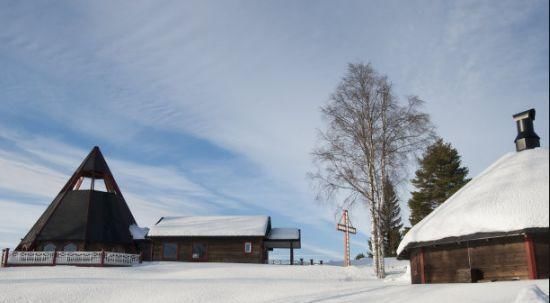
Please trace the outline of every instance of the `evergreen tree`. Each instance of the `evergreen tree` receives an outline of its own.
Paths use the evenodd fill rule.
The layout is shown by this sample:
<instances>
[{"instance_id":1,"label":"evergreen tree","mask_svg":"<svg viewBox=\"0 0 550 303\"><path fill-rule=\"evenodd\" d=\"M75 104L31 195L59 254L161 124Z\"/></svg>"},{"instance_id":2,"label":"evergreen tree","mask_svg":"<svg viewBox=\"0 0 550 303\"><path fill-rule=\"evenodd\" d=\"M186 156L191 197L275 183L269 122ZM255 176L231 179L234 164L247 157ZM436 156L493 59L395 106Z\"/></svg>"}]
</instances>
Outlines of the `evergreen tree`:
<instances>
[{"instance_id":1,"label":"evergreen tree","mask_svg":"<svg viewBox=\"0 0 550 303\"><path fill-rule=\"evenodd\" d=\"M360 253L356 255L355 260L359 260L365 258L365 255L362 253Z\"/></svg>"},{"instance_id":2,"label":"evergreen tree","mask_svg":"<svg viewBox=\"0 0 550 303\"><path fill-rule=\"evenodd\" d=\"M407 202L411 211L410 222L413 226L424 218L470 180L466 178L469 169L461 166L461 157L456 149L449 143L445 143L442 139L438 139L435 143L428 147L422 158L419 161L420 168L415 172L415 178L411 181L417 190L412 192L412 198Z\"/></svg>"},{"instance_id":3,"label":"evergreen tree","mask_svg":"<svg viewBox=\"0 0 550 303\"><path fill-rule=\"evenodd\" d=\"M403 226L401 219L401 211L398 199L393 184L386 178L384 188L384 196L386 201L383 205L380 216L382 227L383 239L385 255L391 257L396 256L396 251L401 239L401 235L400 231Z\"/></svg>"},{"instance_id":4,"label":"evergreen tree","mask_svg":"<svg viewBox=\"0 0 550 303\"><path fill-rule=\"evenodd\" d=\"M385 195L384 193L385 201L380 214L381 228L381 232L383 237L383 241L385 256L390 257L396 256L396 251L402 238L401 229L403 226L401 219L399 202L393 185L387 178L384 185ZM371 240L368 240L369 248L371 250ZM368 256L371 256L370 252Z\"/></svg>"}]
</instances>

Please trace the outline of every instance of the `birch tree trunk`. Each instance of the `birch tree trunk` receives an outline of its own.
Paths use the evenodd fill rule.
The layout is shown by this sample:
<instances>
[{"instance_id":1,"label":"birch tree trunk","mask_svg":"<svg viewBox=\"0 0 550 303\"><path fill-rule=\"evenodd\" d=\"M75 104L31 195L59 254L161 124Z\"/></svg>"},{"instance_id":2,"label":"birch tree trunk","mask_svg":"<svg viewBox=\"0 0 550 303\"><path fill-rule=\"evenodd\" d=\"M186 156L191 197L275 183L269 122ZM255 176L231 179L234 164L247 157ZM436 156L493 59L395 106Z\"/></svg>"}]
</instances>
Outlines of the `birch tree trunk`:
<instances>
[{"instance_id":1,"label":"birch tree trunk","mask_svg":"<svg viewBox=\"0 0 550 303\"><path fill-rule=\"evenodd\" d=\"M372 263L374 266L374 272L378 278L378 276L380 272L380 251L378 248L380 247L378 241L376 240L377 241L371 241L372 245L371 250L372 248ZM376 213L372 207L371 209L371 235L377 235L379 234L378 230L379 231L377 222L376 217Z\"/></svg>"},{"instance_id":2,"label":"birch tree trunk","mask_svg":"<svg viewBox=\"0 0 550 303\"><path fill-rule=\"evenodd\" d=\"M385 258L383 231L381 224L380 215L384 207L384 203L386 202L385 191L386 170L387 158L389 157L387 148L388 132L388 112L390 108L389 99L390 97L389 92L390 86L386 86L387 84L383 85L380 92L382 97L381 104L381 130L382 134L381 138L380 163L381 181L379 182L380 192L380 197L378 205L377 214L379 224L378 225L378 243L379 255L378 278L385 278L385 263L384 256Z\"/></svg>"}]
</instances>

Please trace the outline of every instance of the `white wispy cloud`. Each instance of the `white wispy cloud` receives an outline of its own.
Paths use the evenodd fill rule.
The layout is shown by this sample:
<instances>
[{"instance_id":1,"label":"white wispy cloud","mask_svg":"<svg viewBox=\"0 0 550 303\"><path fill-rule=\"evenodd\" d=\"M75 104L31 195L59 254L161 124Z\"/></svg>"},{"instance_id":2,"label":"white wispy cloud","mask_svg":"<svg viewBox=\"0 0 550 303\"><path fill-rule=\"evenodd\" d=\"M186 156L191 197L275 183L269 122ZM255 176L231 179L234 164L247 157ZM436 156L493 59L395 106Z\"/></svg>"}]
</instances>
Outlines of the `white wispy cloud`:
<instances>
[{"instance_id":1,"label":"white wispy cloud","mask_svg":"<svg viewBox=\"0 0 550 303\"><path fill-rule=\"evenodd\" d=\"M42 165L34 163L23 157L2 151L0 151L0 167L2 171L0 175L0 188L11 191L23 193L29 195L46 196L50 196L54 195L56 188L60 188L63 181L63 175L57 171L51 169Z\"/></svg>"},{"instance_id":2,"label":"white wispy cloud","mask_svg":"<svg viewBox=\"0 0 550 303\"><path fill-rule=\"evenodd\" d=\"M284 193L280 194L277 189L265 184L265 178L247 179L237 178L229 171L221 175L223 169L205 168L207 172L216 174L218 180L213 180L207 185L217 190L211 190L189 179L182 170L174 166L150 165L107 157L108 162L123 193L138 222L146 227L154 224L161 216L174 215L222 214L232 210L237 213L256 210L264 213L286 217L302 227L309 225L314 227L332 223L327 218L323 219L323 213L307 204L301 205ZM0 190L9 190L13 195L31 197L24 200L30 203L20 203L15 207L10 204L12 211L26 214L14 220L11 212L5 212L0 215L0 237L3 243L14 246L50 202L89 151L74 146L51 138L13 131L5 127L0 127L1 132L0 139L10 144L0 150ZM221 182L226 179L231 181Z\"/></svg>"},{"instance_id":3,"label":"white wispy cloud","mask_svg":"<svg viewBox=\"0 0 550 303\"><path fill-rule=\"evenodd\" d=\"M4 248L9 247L15 247L18 243L20 239L24 237L30 228L35 222L43 210L33 205L26 204L16 200L8 200L0 199L0 219L2 223L0 226L0 247Z\"/></svg>"}]
</instances>

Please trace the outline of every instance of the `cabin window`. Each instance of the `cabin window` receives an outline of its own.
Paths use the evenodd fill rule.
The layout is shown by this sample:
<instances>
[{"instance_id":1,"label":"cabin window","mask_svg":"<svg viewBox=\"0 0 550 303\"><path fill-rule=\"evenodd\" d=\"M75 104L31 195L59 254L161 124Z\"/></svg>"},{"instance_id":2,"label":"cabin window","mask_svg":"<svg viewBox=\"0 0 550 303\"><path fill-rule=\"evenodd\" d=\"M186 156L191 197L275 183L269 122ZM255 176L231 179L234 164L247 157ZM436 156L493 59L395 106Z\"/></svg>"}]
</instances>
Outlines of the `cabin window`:
<instances>
[{"instance_id":1,"label":"cabin window","mask_svg":"<svg viewBox=\"0 0 550 303\"><path fill-rule=\"evenodd\" d=\"M70 244L65 245L63 249L65 251L75 251L77 250L77 246L73 243L68 243Z\"/></svg>"},{"instance_id":2,"label":"cabin window","mask_svg":"<svg viewBox=\"0 0 550 303\"><path fill-rule=\"evenodd\" d=\"M163 259L166 259L173 260L177 259L177 243L163 243Z\"/></svg>"},{"instance_id":3,"label":"cabin window","mask_svg":"<svg viewBox=\"0 0 550 303\"><path fill-rule=\"evenodd\" d=\"M252 243L250 242L245 242L244 245L244 252L248 254L251 253L252 253Z\"/></svg>"},{"instance_id":4,"label":"cabin window","mask_svg":"<svg viewBox=\"0 0 550 303\"><path fill-rule=\"evenodd\" d=\"M205 244L201 243L193 243L192 248L192 259L195 260L205 260L207 255L207 248Z\"/></svg>"},{"instance_id":5,"label":"cabin window","mask_svg":"<svg viewBox=\"0 0 550 303\"><path fill-rule=\"evenodd\" d=\"M56 250L56 246L52 243L48 243L44 246L43 250L46 251L54 251Z\"/></svg>"}]
</instances>

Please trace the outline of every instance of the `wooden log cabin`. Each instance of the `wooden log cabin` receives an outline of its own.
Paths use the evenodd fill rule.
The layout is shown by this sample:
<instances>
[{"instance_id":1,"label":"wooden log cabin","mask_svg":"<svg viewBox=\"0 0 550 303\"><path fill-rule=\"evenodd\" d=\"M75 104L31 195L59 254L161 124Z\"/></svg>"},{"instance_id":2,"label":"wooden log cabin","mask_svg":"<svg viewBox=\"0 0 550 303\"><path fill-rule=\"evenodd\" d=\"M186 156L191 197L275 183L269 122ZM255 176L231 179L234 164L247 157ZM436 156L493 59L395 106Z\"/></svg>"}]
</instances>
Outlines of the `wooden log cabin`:
<instances>
[{"instance_id":1,"label":"wooden log cabin","mask_svg":"<svg viewBox=\"0 0 550 303\"><path fill-rule=\"evenodd\" d=\"M525 279L547 279L549 275L549 149L540 148L538 137L533 129L534 109L513 116L517 123L516 152L504 156L472 180L429 215L412 228L405 236L398 249L398 259L410 259L412 283L438 283L495 281Z\"/></svg>"},{"instance_id":2,"label":"wooden log cabin","mask_svg":"<svg viewBox=\"0 0 550 303\"><path fill-rule=\"evenodd\" d=\"M131 253L138 253L146 243L143 236L147 233L138 226L98 146L91 151L20 243L15 250L22 251L97 251L101 250Z\"/></svg>"},{"instance_id":3,"label":"wooden log cabin","mask_svg":"<svg viewBox=\"0 0 550 303\"><path fill-rule=\"evenodd\" d=\"M152 243L150 255L145 258L157 261L225 262L238 263L266 263L268 259L268 251L277 248L286 248L290 250L290 259L293 260L293 250L301 247L301 239L300 230L295 228L272 228L270 216L187 216L185 217L163 217L149 230L148 237Z\"/></svg>"}]
</instances>

